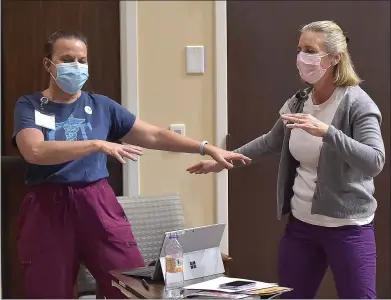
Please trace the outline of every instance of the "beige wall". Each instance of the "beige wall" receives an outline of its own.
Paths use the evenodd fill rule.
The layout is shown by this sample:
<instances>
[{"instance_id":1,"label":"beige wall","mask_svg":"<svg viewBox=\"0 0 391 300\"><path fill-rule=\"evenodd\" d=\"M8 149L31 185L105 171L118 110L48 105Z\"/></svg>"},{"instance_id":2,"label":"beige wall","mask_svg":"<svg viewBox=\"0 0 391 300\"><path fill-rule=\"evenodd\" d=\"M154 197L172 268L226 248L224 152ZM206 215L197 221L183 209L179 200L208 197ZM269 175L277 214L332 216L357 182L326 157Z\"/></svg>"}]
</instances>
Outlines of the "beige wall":
<instances>
[{"instance_id":1,"label":"beige wall","mask_svg":"<svg viewBox=\"0 0 391 300\"><path fill-rule=\"evenodd\" d=\"M162 127L166 128L173 123L186 123L186 135L196 139L214 142L214 99L215 91L214 44L214 1L138 1L139 50L139 115L141 119ZM216 221L214 175L192 176L185 172L186 167L200 159L199 155L168 153L156 151L146 151L141 160L140 173L141 195L155 195L173 192L179 192L184 207L186 226L196 226L210 224ZM187 75L185 71L185 45L205 45L206 74L191 76Z\"/></svg>"}]
</instances>

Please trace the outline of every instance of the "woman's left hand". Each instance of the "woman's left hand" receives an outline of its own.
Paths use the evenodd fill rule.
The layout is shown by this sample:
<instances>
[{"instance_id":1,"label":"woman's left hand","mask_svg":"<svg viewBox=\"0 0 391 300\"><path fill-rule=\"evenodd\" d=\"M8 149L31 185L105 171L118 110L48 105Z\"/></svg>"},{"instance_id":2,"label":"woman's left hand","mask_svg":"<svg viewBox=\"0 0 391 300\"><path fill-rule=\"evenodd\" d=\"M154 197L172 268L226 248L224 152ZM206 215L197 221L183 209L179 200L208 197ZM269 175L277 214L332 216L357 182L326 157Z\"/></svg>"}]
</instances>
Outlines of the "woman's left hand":
<instances>
[{"instance_id":1,"label":"woman's left hand","mask_svg":"<svg viewBox=\"0 0 391 300\"><path fill-rule=\"evenodd\" d=\"M300 128L304 130L314 136L320 137L324 137L326 134L328 130L329 126L326 124L320 121L311 115L309 114L298 113L294 114L284 114L280 117L284 120L292 122L294 123L285 125L289 128Z\"/></svg>"}]
</instances>

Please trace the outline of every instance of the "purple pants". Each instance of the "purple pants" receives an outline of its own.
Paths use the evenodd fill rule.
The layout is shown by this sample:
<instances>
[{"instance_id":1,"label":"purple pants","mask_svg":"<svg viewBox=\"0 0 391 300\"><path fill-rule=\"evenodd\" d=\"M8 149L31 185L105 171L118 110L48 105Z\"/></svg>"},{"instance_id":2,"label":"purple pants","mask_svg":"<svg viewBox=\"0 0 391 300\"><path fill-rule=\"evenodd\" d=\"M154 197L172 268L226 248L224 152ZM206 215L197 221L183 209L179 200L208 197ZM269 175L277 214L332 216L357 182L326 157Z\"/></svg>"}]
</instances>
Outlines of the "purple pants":
<instances>
[{"instance_id":1,"label":"purple pants","mask_svg":"<svg viewBox=\"0 0 391 300\"><path fill-rule=\"evenodd\" d=\"M84 264L90 271L98 283L101 292L107 298L124 298L123 294L111 285L109 271L114 269L143 267L144 263L132 232L131 226L106 179L87 185L70 185L48 184L32 187L24 199L18 221L18 247L20 263L22 267L25 283L26 298L75 298L73 293L80 263Z\"/></svg>"},{"instance_id":2,"label":"purple pants","mask_svg":"<svg viewBox=\"0 0 391 300\"><path fill-rule=\"evenodd\" d=\"M347 226L332 228L311 225L303 222L291 216L286 228L285 234L280 243L279 256L279 285L291 287L293 291L285 294L282 298L289 299L310 299L314 298L328 266L332 271L339 297L343 299L376 299L376 248L373 223L362 226Z\"/></svg>"}]
</instances>

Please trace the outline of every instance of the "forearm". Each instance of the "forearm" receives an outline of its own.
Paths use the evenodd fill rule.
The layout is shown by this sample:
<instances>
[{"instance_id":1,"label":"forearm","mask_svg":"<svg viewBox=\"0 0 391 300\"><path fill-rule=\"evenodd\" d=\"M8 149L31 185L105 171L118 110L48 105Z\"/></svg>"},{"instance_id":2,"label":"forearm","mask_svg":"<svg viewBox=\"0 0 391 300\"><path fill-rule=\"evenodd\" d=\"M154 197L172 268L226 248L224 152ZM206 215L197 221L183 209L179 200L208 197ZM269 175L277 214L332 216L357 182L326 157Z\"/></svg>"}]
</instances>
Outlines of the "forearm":
<instances>
[{"instance_id":1,"label":"forearm","mask_svg":"<svg viewBox=\"0 0 391 300\"><path fill-rule=\"evenodd\" d=\"M160 129L155 132L151 138L147 139L140 143L140 146L151 149L167 151L173 152L194 153L200 153L200 146L201 142L181 135L165 129ZM209 149L211 146L207 145L209 146L205 146L205 150Z\"/></svg>"},{"instance_id":2,"label":"forearm","mask_svg":"<svg viewBox=\"0 0 391 300\"><path fill-rule=\"evenodd\" d=\"M255 161L261 158L262 156L267 155L273 153L273 152L268 145L266 140L265 138L266 134L263 135L238 148L233 151L233 152L242 154L250 158L254 161Z\"/></svg>"},{"instance_id":3,"label":"forearm","mask_svg":"<svg viewBox=\"0 0 391 300\"><path fill-rule=\"evenodd\" d=\"M253 162L255 162L266 155L273 154L278 154L281 152L284 136L284 127L283 123L281 119L279 119L268 133L261 136L255 139L235 150L234 152L242 154L252 159Z\"/></svg>"},{"instance_id":4,"label":"forearm","mask_svg":"<svg viewBox=\"0 0 391 300\"><path fill-rule=\"evenodd\" d=\"M132 128L121 140L126 143L140 146L144 148L158 150L174 152L195 153L200 153L200 141L194 140L171 131L161 128L138 119L137 118ZM209 154L210 149L215 147L208 145L204 149L206 154Z\"/></svg>"},{"instance_id":5,"label":"forearm","mask_svg":"<svg viewBox=\"0 0 391 300\"><path fill-rule=\"evenodd\" d=\"M91 141L43 141L37 142L29 153L22 153L23 157L30 163L40 165L52 165L59 164L75 160L95 152L99 152L99 141L89 140Z\"/></svg>"},{"instance_id":6,"label":"forearm","mask_svg":"<svg viewBox=\"0 0 391 300\"><path fill-rule=\"evenodd\" d=\"M385 160L384 146L382 141L378 140L376 144L372 145L364 144L347 136L341 131L337 129L333 126L329 126L328 131L323 139L323 141L332 147L339 155L343 159L352 167L359 169L365 174L373 177L379 174L384 166Z\"/></svg>"}]
</instances>

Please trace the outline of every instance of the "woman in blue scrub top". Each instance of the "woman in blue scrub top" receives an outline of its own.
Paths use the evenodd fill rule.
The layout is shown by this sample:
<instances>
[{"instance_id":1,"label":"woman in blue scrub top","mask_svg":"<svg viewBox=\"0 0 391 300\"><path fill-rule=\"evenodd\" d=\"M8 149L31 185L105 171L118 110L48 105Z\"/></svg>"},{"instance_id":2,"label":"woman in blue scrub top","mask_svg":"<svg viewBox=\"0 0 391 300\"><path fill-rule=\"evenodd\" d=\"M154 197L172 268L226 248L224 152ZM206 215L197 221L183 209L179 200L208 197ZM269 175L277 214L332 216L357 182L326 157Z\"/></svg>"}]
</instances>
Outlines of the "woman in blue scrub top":
<instances>
[{"instance_id":1,"label":"woman in blue scrub top","mask_svg":"<svg viewBox=\"0 0 391 300\"><path fill-rule=\"evenodd\" d=\"M245 164L251 161L247 157L217 148L204 141L197 141L144 122L109 97L80 91L88 77L87 40L79 33L59 31L50 36L46 45L46 55L43 60L44 68L50 76L49 87L43 91L23 96L15 104L14 129L13 140L28 164L25 181L29 188L21 209L18 225L18 248L20 261L23 271L27 298L72 298L74 285L80 263L85 264L97 281L102 292L106 298L123 298L122 293L112 287L108 271L113 269L142 267L144 263L125 214L107 180L109 175L106 165L108 154L122 163L127 159L136 160L143 150L133 145L168 151L207 154L227 168L232 168L232 160L238 160ZM127 144L115 143L121 141Z\"/></svg>"}]
</instances>

